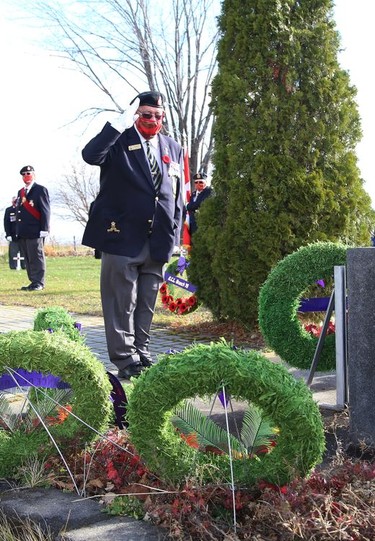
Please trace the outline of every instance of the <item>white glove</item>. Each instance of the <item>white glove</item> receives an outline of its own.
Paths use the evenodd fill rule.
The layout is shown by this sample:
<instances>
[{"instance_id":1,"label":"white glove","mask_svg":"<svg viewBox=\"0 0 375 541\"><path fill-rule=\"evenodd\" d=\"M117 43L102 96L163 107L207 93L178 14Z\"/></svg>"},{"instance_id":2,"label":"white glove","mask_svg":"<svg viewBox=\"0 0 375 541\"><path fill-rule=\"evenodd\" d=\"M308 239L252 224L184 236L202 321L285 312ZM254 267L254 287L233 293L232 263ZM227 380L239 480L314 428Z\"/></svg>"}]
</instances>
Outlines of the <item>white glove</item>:
<instances>
[{"instance_id":1,"label":"white glove","mask_svg":"<svg viewBox=\"0 0 375 541\"><path fill-rule=\"evenodd\" d=\"M6 239L9 243L10 242L12 241L12 236L7 236Z\"/></svg>"},{"instance_id":2,"label":"white glove","mask_svg":"<svg viewBox=\"0 0 375 541\"><path fill-rule=\"evenodd\" d=\"M40 231L40 238L44 238L48 236L49 232L48 234L48 231Z\"/></svg>"},{"instance_id":3,"label":"white glove","mask_svg":"<svg viewBox=\"0 0 375 541\"><path fill-rule=\"evenodd\" d=\"M113 128L114 128L120 133L129 128L133 126L134 122L136 121L139 116L136 112L139 106L140 99L136 98L134 102L120 114L117 118L110 122Z\"/></svg>"}]
</instances>

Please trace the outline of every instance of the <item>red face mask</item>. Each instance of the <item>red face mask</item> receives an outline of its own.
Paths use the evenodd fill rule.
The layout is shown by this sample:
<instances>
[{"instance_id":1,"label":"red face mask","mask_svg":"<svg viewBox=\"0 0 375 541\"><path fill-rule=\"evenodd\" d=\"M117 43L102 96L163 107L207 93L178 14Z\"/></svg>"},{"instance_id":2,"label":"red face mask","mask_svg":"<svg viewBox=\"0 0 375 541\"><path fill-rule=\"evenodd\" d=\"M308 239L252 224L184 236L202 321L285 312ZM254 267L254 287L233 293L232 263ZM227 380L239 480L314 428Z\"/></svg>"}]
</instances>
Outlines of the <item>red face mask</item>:
<instances>
[{"instance_id":1,"label":"red face mask","mask_svg":"<svg viewBox=\"0 0 375 541\"><path fill-rule=\"evenodd\" d=\"M154 118L152 119L146 119L139 117L136 121L137 128L143 137L147 139L154 137L161 130L162 126L162 118L158 120Z\"/></svg>"},{"instance_id":2,"label":"red face mask","mask_svg":"<svg viewBox=\"0 0 375 541\"><path fill-rule=\"evenodd\" d=\"M23 180L23 182L27 185L31 183L33 179L33 177L32 173L28 173L22 176Z\"/></svg>"}]
</instances>

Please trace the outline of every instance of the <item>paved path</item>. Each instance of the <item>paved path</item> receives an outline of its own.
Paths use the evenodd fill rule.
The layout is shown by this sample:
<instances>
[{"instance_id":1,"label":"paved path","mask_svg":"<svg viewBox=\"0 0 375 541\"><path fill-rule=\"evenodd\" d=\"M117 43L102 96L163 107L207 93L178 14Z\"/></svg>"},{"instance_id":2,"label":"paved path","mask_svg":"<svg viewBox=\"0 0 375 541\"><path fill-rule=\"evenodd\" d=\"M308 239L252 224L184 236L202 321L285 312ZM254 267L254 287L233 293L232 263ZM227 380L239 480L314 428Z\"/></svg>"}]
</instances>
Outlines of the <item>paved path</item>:
<instances>
[{"instance_id":1,"label":"paved path","mask_svg":"<svg viewBox=\"0 0 375 541\"><path fill-rule=\"evenodd\" d=\"M107 370L115 374L117 373L116 367L109 361L106 346L103 318L97 316L77 315L75 319L82 324L82 331L86 338L86 344L100 361L104 364ZM12 330L23 330L32 329L35 315L37 310L33 308L21 306L8 306L0 305L0 333L8 332ZM167 329L160 327L153 327L152 331L150 348L153 359L157 360L158 355L166 353L171 349L181 351L192 343L191 337L186 338L182 336L169 333ZM334 407L336 403L336 377L334 372L327 373L317 372L310 387L314 394L314 398L320 405ZM288 367L289 372L297 378L307 379L308 371ZM281 361L272 351L264 354L276 363Z\"/></svg>"},{"instance_id":2,"label":"paved path","mask_svg":"<svg viewBox=\"0 0 375 541\"><path fill-rule=\"evenodd\" d=\"M103 318L97 316L77 315L73 318L82 324L82 331L86 339L85 343L99 360L104 364L107 370L116 374L118 369L110 362L107 352L105 335ZM0 305L0 333L3 333L15 330L28 330L33 328L33 324L37 309L21 306L8 306ZM152 357L156 360L158 355L166 353L171 349L180 351L192 344L191 337L187 338L169 333L165 328L158 327L158 328L153 327L150 351L151 350Z\"/></svg>"}]
</instances>

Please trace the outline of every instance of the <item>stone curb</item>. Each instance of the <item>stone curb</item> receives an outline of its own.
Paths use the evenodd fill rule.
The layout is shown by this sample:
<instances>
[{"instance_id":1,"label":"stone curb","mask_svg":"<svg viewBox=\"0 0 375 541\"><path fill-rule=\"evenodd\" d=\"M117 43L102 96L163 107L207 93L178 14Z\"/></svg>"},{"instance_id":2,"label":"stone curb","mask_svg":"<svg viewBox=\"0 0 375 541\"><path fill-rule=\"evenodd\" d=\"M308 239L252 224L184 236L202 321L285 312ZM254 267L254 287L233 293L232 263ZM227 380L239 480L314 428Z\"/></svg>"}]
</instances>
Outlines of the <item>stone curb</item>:
<instances>
[{"instance_id":1,"label":"stone curb","mask_svg":"<svg viewBox=\"0 0 375 541\"><path fill-rule=\"evenodd\" d=\"M68 493L53 488L39 489L13 489L9 490L9 486L1 482L0 487L0 508L7 517L16 520L29 519L40 525L41 529L45 531L49 530L53 535L55 541L159 541L166 538L166 533L155 526L146 522L128 517L113 517L103 512L103 507L95 500L80 498L76 494Z\"/></svg>"}]
</instances>

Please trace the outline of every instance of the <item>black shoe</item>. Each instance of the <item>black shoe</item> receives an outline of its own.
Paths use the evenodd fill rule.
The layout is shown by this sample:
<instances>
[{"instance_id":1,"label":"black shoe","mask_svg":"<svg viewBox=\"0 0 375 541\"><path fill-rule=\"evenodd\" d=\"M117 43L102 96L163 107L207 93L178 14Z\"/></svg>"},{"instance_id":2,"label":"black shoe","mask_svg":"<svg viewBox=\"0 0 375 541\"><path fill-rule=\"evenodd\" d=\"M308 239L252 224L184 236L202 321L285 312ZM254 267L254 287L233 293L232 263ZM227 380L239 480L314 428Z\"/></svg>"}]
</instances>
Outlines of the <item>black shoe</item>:
<instances>
[{"instance_id":1,"label":"black shoe","mask_svg":"<svg viewBox=\"0 0 375 541\"><path fill-rule=\"evenodd\" d=\"M129 378L134 377L136 378L140 376L144 368L142 364L138 362L134 362L136 363L132 363L125 368L121 369L119 369L117 377L119 378L126 379L131 379Z\"/></svg>"},{"instance_id":2,"label":"black shoe","mask_svg":"<svg viewBox=\"0 0 375 541\"><path fill-rule=\"evenodd\" d=\"M145 368L147 368L154 365L153 361L151 359L144 357L140 357L140 361L142 365Z\"/></svg>"},{"instance_id":3,"label":"black shoe","mask_svg":"<svg viewBox=\"0 0 375 541\"><path fill-rule=\"evenodd\" d=\"M44 288L45 287L40 284L29 284L28 286L24 286L20 288L21 290L28 291L32 291L43 290Z\"/></svg>"},{"instance_id":4,"label":"black shoe","mask_svg":"<svg viewBox=\"0 0 375 541\"><path fill-rule=\"evenodd\" d=\"M43 290L44 288L45 287L40 284L31 284L28 289L30 290L28 291L34 291Z\"/></svg>"}]
</instances>

